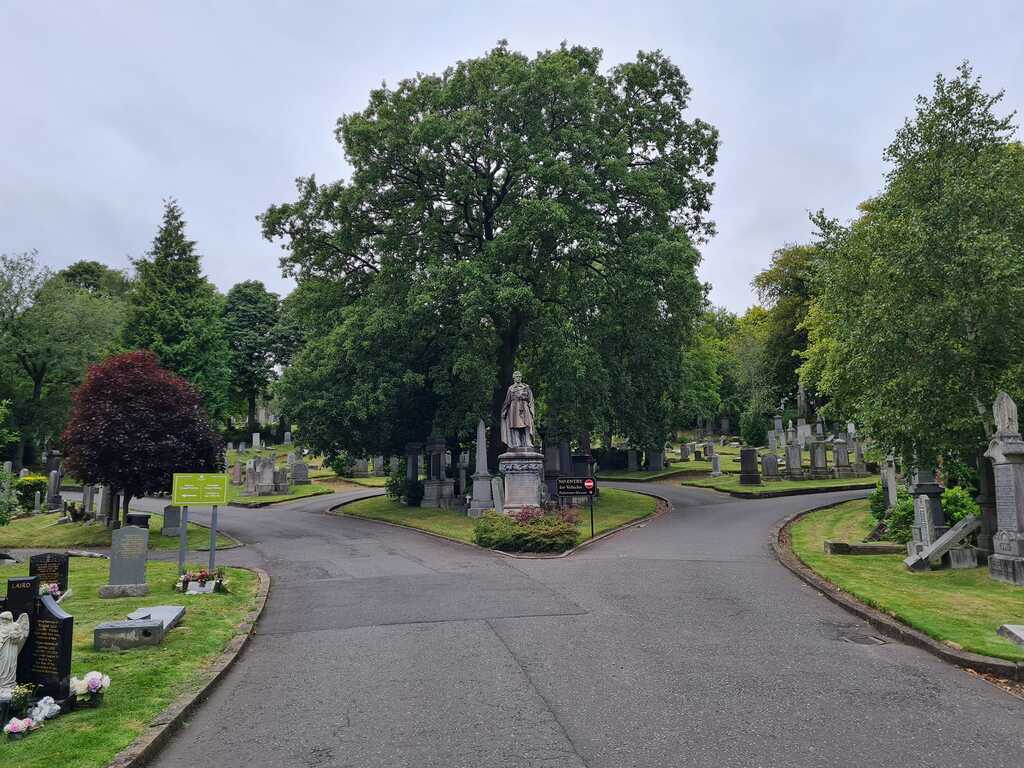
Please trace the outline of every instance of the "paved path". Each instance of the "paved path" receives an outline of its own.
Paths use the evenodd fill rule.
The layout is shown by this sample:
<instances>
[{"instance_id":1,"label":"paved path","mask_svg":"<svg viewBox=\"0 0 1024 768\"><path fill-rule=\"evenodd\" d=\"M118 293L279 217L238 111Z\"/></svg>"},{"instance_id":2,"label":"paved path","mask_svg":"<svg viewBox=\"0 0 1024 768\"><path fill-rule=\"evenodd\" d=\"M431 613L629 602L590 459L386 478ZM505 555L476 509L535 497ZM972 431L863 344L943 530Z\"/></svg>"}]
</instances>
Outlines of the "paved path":
<instances>
[{"instance_id":1,"label":"paved path","mask_svg":"<svg viewBox=\"0 0 1024 768\"><path fill-rule=\"evenodd\" d=\"M222 527L248 545L223 555L224 561L261 564L274 578L268 606L243 657L186 729L171 739L155 766L324 766L408 768L698 766L975 766L1019 768L1024 762L1024 703L914 648L869 640L870 630L785 571L770 555L767 536L774 523L791 511L858 495L851 493L744 502L697 489L657 485L675 506L674 512L605 540L569 559L540 561L513 560L388 526L322 514L337 496L259 510L226 509Z\"/></svg>"}]
</instances>

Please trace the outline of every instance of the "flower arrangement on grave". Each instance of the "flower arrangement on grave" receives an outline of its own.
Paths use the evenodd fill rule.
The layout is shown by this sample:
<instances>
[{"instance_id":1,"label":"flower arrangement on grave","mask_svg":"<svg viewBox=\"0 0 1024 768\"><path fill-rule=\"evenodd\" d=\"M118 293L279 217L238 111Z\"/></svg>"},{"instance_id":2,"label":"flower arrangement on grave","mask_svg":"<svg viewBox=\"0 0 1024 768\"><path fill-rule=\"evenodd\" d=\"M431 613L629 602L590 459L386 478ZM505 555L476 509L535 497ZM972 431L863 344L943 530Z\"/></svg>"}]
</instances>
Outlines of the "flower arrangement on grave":
<instances>
[{"instance_id":1,"label":"flower arrangement on grave","mask_svg":"<svg viewBox=\"0 0 1024 768\"><path fill-rule=\"evenodd\" d=\"M40 585L40 596L50 595L53 599L58 600L63 596L58 583L44 583Z\"/></svg>"},{"instance_id":2,"label":"flower arrangement on grave","mask_svg":"<svg viewBox=\"0 0 1024 768\"><path fill-rule=\"evenodd\" d=\"M21 719L14 717L3 727L3 731L7 736L9 740L14 740L22 738L31 731L41 727L42 723L37 723L30 718Z\"/></svg>"},{"instance_id":3,"label":"flower arrangement on grave","mask_svg":"<svg viewBox=\"0 0 1024 768\"><path fill-rule=\"evenodd\" d=\"M77 702L95 707L101 704L105 691L110 687L110 677L97 671L90 671L82 678L72 677L70 681L70 689Z\"/></svg>"},{"instance_id":4,"label":"flower arrangement on grave","mask_svg":"<svg viewBox=\"0 0 1024 768\"><path fill-rule=\"evenodd\" d=\"M194 581L203 587L212 580L214 583L214 591L219 592L227 592L225 580L226 571L223 567L219 567L211 573L208 569L203 568L193 571L187 571L179 576L177 583L175 585L175 591L182 592L187 592L189 584Z\"/></svg>"},{"instance_id":5,"label":"flower arrangement on grave","mask_svg":"<svg viewBox=\"0 0 1024 768\"><path fill-rule=\"evenodd\" d=\"M36 686L32 684L21 684L14 687L11 693L10 704L10 712L16 716L24 716L28 711L30 701L35 691Z\"/></svg>"}]
</instances>

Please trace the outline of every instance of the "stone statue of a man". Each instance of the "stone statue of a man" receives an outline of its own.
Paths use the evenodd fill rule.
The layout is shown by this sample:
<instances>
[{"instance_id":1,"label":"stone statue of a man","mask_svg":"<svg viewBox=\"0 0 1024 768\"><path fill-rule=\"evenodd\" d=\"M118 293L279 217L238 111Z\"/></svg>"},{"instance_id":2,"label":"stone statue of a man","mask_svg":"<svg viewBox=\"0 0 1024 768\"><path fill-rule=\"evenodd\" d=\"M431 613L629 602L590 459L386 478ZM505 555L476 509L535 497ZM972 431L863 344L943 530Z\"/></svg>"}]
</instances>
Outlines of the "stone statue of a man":
<instances>
[{"instance_id":1,"label":"stone statue of a man","mask_svg":"<svg viewBox=\"0 0 1024 768\"><path fill-rule=\"evenodd\" d=\"M521 372L515 371L513 375L513 382L508 389L501 413L501 438L503 443L511 449L533 447L532 439L534 428L535 404L532 391L528 385L523 382Z\"/></svg>"},{"instance_id":2,"label":"stone statue of a man","mask_svg":"<svg viewBox=\"0 0 1024 768\"><path fill-rule=\"evenodd\" d=\"M18 656L29 635L30 629L29 615L22 613L16 622L11 612L5 611L0 614L0 699L9 699L17 682L17 666Z\"/></svg>"}]
</instances>

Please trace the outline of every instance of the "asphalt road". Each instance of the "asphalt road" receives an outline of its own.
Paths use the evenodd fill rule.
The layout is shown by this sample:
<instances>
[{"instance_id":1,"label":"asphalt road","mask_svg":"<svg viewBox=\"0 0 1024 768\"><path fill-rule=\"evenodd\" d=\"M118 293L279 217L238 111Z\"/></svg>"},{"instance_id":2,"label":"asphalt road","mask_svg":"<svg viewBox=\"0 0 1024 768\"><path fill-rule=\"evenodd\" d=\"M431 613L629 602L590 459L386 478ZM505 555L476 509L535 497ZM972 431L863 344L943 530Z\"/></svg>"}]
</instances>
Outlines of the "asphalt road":
<instances>
[{"instance_id":1,"label":"asphalt road","mask_svg":"<svg viewBox=\"0 0 1024 768\"><path fill-rule=\"evenodd\" d=\"M154 762L155 766L411 768L766 766L1024 766L1024 702L915 648L871 639L872 631L805 585L775 562L768 547L769 530L783 515L858 494L854 492L746 502L695 489L657 485L675 511L603 541L566 560L514 560L385 525L323 514L338 495L259 510L223 509L222 527L248 545L221 555L222 562L259 564L273 575L269 603L241 659L184 730L175 735Z\"/></svg>"}]
</instances>

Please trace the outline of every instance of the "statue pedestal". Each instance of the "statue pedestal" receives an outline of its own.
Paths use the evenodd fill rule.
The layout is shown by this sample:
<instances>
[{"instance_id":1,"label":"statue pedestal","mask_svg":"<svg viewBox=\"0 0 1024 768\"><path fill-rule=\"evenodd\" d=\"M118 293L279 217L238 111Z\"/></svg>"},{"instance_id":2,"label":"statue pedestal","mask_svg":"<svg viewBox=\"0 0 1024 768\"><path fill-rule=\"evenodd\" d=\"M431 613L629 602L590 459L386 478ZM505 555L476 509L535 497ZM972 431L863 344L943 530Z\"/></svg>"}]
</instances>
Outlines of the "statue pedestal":
<instances>
[{"instance_id":1,"label":"statue pedestal","mask_svg":"<svg viewBox=\"0 0 1024 768\"><path fill-rule=\"evenodd\" d=\"M543 476L544 458L543 454L525 448L511 450L499 456L499 471L504 475L504 499L503 510L505 514L527 507L539 507L541 503L541 485Z\"/></svg>"}]
</instances>

